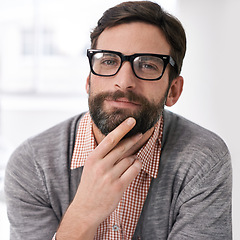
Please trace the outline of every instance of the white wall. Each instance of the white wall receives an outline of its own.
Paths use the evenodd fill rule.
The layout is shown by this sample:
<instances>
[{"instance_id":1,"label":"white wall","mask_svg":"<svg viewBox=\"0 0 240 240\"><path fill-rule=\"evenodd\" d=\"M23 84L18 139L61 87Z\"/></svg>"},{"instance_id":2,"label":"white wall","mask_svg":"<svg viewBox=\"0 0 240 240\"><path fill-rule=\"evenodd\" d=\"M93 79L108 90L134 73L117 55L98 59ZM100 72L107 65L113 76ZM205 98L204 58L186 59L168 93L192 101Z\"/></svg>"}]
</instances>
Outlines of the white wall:
<instances>
[{"instance_id":1,"label":"white wall","mask_svg":"<svg viewBox=\"0 0 240 240\"><path fill-rule=\"evenodd\" d=\"M240 123L239 98L240 79L239 75L240 63L239 57L240 51L240 34L239 27L240 17L239 13L240 9L240 1L234 0L177 0L177 15L184 25L187 34L188 42L187 53L182 74L185 79L185 88L181 99L173 109L177 112L215 132L223 138L229 147L232 156L233 174L233 221L234 239L240 239L240 230L239 226L240 218L240 209L239 205L240 199L240 194L239 190L240 182L240 168L239 155L240 151L238 145L240 132L239 121Z\"/></svg>"}]
</instances>

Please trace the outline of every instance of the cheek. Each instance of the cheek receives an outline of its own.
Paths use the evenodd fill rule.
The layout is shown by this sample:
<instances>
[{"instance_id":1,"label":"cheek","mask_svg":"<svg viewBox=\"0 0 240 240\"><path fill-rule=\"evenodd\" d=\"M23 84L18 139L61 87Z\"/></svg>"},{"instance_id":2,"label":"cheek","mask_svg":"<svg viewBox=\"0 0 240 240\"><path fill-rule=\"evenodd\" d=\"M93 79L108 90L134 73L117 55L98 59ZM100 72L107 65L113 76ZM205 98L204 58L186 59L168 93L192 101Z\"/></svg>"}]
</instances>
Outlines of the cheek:
<instances>
[{"instance_id":1,"label":"cheek","mask_svg":"<svg viewBox=\"0 0 240 240\"><path fill-rule=\"evenodd\" d=\"M159 82L155 82L153 83L149 83L152 85L145 88L145 91L141 92L147 97L149 101L156 103L158 103L164 99L165 98L166 98L168 90L168 86L167 84L163 84ZM160 82L162 80L161 78Z\"/></svg>"},{"instance_id":2,"label":"cheek","mask_svg":"<svg viewBox=\"0 0 240 240\"><path fill-rule=\"evenodd\" d=\"M103 83L105 82L100 80L102 79L95 78L95 76L90 78L89 82L87 82L86 87L87 92L88 94L93 96L107 91L107 83Z\"/></svg>"}]
</instances>

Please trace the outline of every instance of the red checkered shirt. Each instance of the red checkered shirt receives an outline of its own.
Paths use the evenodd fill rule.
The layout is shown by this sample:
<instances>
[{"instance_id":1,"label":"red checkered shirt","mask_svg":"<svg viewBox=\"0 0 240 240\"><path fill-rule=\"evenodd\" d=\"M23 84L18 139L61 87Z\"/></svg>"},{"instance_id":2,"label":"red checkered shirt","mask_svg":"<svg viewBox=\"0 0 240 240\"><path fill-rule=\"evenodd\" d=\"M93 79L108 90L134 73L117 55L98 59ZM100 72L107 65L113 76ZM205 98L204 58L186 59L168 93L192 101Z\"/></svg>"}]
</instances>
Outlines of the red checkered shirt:
<instances>
[{"instance_id":1,"label":"red checkered shirt","mask_svg":"<svg viewBox=\"0 0 240 240\"><path fill-rule=\"evenodd\" d=\"M139 218L149 189L152 178L156 178L157 176L160 158L161 148L161 143L163 124L163 119L161 118L156 125L153 134L145 145L137 152L137 157L142 163L142 169L138 175L128 187L117 207L105 221L101 223L96 232L95 239L109 239L113 240L132 239ZM71 165L71 170L83 166L90 152L94 150L96 144L92 129L92 121L89 113L86 113L81 120L78 128Z\"/></svg>"}]
</instances>

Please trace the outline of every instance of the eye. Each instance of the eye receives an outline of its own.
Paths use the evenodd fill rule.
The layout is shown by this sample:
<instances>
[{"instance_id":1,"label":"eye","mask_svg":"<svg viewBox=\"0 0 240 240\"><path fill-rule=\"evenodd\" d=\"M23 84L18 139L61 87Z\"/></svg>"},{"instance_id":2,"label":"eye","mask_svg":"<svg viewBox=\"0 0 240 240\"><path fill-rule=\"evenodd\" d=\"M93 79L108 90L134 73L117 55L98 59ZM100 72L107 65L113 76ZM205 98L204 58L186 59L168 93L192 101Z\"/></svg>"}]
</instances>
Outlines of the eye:
<instances>
[{"instance_id":1,"label":"eye","mask_svg":"<svg viewBox=\"0 0 240 240\"><path fill-rule=\"evenodd\" d=\"M158 57L152 56L148 56L149 55L145 56L140 56L136 58L135 57L134 64L135 65L134 67L139 71L141 71L149 74L154 74L158 73L158 74L162 72L164 65L164 63L162 59Z\"/></svg>"},{"instance_id":2,"label":"eye","mask_svg":"<svg viewBox=\"0 0 240 240\"><path fill-rule=\"evenodd\" d=\"M100 64L103 66L108 67L112 67L119 66L120 62L120 60L118 56L114 54L103 54L100 60Z\"/></svg>"},{"instance_id":3,"label":"eye","mask_svg":"<svg viewBox=\"0 0 240 240\"><path fill-rule=\"evenodd\" d=\"M118 64L116 60L116 59L103 58L101 61L101 64L104 65L109 66L113 66Z\"/></svg>"},{"instance_id":4,"label":"eye","mask_svg":"<svg viewBox=\"0 0 240 240\"><path fill-rule=\"evenodd\" d=\"M158 69L158 68L155 64L147 62L139 62L139 69L146 70L157 71Z\"/></svg>"}]
</instances>

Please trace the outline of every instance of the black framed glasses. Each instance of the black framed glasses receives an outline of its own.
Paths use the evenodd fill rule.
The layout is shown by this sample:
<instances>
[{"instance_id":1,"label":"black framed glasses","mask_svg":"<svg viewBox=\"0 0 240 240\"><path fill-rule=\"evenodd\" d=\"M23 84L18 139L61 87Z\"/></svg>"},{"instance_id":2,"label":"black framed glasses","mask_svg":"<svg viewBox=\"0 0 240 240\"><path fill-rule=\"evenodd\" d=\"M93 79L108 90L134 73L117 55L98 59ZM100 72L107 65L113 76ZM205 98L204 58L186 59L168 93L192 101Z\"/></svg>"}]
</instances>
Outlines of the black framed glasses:
<instances>
[{"instance_id":1,"label":"black framed glasses","mask_svg":"<svg viewBox=\"0 0 240 240\"><path fill-rule=\"evenodd\" d=\"M110 77L116 75L119 71L124 61L130 61L132 69L136 77L143 80L154 81L161 79L168 64L168 63L173 67L177 69L176 63L172 57L168 55L155 54L147 53L138 53L131 55L123 55L122 53L114 51L102 50L88 49L87 54L90 64L91 72L96 75L106 77Z\"/></svg>"}]
</instances>

